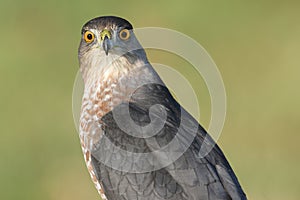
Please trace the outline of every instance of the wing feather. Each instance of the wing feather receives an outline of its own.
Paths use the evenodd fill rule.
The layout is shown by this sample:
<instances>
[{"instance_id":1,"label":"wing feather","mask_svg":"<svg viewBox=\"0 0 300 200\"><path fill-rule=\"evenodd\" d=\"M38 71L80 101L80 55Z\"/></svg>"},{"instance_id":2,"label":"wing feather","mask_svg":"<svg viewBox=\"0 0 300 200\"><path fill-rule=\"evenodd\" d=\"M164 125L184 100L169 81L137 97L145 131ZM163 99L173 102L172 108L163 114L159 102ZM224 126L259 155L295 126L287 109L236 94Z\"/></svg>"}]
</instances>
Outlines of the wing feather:
<instances>
[{"instance_id":1,"label":"wing feather","mask_svg":"<svg viewBox=\"0 0 300 200\"><path fill-rule=\"evenodd\" d=\"M122 131L114 119L113 111L105 115L102 119L104 129L105 137L100 140L92 154L92 160L94 168L99 180L104 186L105 193L109 199L121 200L122 199L154 199L196 199L247 199L234 173L221 150L196 120L181 107L172 96L166 87L154 84L149 84L140 88L133 94L130 102L125 102L117 107L118 114L124 115L123 117L129 117L138 125L143 127L151 123L150 108L158 104L163 106L167 114L166 121L163 128L155 135L149 138L135 137ZM154 152L158 150L163 149L175 139L180 145L173 151L179 151L184 150L178 158L168 165L164 166L166 158L160 154L156 154L152 157L141 159L131 156L145 153ZM151 111L152 118L164 120L161 114L161 109L157 107ZM202 145L208 149L212 146L212 150L204 157L199 156ZM142 169L148 169L154 163L158 163L162 164L163 168L156 169L145 171ZM140 169L142 173L129 172L128 169ZM130 117L126 111L129 108ZM147 135L147 133L141 133L141 135ZM181 124L184 120L185 124Z\"/></svg>"}]
</instances>

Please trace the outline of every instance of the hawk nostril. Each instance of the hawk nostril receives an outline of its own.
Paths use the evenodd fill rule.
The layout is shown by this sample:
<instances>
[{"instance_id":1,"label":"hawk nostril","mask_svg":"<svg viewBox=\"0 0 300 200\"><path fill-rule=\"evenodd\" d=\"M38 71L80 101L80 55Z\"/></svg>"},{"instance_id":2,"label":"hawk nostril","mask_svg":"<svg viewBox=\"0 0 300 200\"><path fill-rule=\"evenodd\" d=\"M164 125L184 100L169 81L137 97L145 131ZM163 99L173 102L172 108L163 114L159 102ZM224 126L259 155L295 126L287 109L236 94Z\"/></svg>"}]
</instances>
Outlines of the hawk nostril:
<instances>
[{"instance_id":1,"label":"hawk nostril","mask_svg":"<svg viewBox=\"0 0 300 200\"><path fill-rule=\"evenodd\" d=\"M103 32L100 33L100 35L101 40L104 40L106 36L109 40L111 37L111 32L109 30L105 29L101 31Z\"/></svg>"}]
</instances>

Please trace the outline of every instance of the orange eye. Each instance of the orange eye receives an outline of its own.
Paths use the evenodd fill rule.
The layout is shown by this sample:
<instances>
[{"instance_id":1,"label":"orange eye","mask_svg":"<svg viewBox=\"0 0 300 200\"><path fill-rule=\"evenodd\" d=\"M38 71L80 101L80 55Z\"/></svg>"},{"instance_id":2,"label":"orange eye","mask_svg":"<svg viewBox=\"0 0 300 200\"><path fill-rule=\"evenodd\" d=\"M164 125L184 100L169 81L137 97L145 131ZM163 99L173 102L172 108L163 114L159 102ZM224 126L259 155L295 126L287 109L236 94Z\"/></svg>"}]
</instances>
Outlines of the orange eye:
<instances>
[{"instance_id":1,"label":"orange eye","mask_svg":"<svg viewBox=\"0 0 300 200\"><path fill-rule=\"evenodd\" d=\"M124 29L119 32L119 37L123 40L127 40L130 36L130 31L128 29Z\"/></svg>"},{"instance_id":2,"label":"orange eye","mask_svg":"<svg viewBox=\"0 0 300 200\"><path fill-rule=\"evenodd\" d=\"M84 34L84 40L88 43L90 43L94 41L95 37L95 36L92 32L88 31L87 30Z\"/></svg>"}]
</instances>

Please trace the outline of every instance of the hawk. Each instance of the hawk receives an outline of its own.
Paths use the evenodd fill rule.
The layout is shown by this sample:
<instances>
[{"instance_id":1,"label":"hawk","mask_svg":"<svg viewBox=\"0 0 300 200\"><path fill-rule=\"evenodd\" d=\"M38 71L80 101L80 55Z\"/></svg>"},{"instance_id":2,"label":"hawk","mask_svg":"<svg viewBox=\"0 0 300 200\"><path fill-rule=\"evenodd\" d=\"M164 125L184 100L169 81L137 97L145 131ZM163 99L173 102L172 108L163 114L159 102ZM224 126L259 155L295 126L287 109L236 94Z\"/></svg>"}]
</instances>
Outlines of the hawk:
<instances>
[{"instance_id":1,"label":"hawk","mask_svg":"<svg viewBox=\"0 0 300 200\"><path fill-rule=\"evenodd\" d=\"M103 200L184 200L229 199L247 199L241 187L236 176L221 150L205 130L173 97L170 92L149 62L145 52L136 37L132 26L127 20L113 16L103 16L88 21L82 28L82 36L78 53L80 69L84 83L84 88L79 127L81 144L87 168L96 187Z\"/></svg>"}]
</instances>

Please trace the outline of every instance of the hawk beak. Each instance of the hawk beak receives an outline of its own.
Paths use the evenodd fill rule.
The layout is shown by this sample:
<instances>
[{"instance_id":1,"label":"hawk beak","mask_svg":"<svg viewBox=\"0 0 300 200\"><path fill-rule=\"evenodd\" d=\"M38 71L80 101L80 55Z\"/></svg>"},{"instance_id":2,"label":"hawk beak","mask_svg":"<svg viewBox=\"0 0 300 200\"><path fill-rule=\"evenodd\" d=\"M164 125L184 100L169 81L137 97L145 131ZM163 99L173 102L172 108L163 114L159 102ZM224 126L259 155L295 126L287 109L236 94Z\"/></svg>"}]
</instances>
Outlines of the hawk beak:
<instances>
[{"instance_id":1,"label":"hawk beak","mask_svg":"<svg viewBox=\"0 0 300 200\"><path fill-rule=\"evenodd\" d=\"M111 45L108 37L106 36L105 35L103 42L103 43L102 45L104 50L106 54L107 56L110 49L111 49Z\"/></svg>"},{"instance_id":2,"label":"hawk beak","mask_svg":"<svg viewBox=\"0 0 300 200\"><path fill-rule=\"evenodd\" d=\"M108 53L111 48L111 40L110 42L111 36L111 32L109 30L105 29L100 33L101 40L103 41L102 46L107 56L108 54Z\"/></svg>"}]
</instances>

